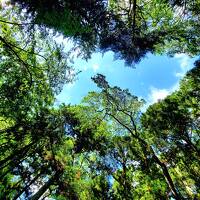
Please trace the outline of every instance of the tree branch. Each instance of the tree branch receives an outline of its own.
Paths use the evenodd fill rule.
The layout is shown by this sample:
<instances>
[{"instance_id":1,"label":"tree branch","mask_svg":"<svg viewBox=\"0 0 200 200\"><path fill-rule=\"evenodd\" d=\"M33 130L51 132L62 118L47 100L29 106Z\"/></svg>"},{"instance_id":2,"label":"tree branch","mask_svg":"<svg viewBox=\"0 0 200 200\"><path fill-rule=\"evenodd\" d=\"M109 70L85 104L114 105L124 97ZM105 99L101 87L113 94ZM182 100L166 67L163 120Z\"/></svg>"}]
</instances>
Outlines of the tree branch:
<instances>
[{"instance_id":1,"label":"tree branch","mask_svg":"<svg viewBox=\"0 0 200 200\"><path fill-rule=\"evenodd\" d=\"M19 23L7 21L0 19L0 23L1 22L13 25L22 26L30 25L33 24L31 25L36 24L38 23Z\"/></svg>"},{"instance_id":2,"label":"tree branch","mask_svg":"<svg viewBox=\"0 0 200 200\"><path fill-rule=\"evenodd\" d=\"M28 64L23 61L17 53L10 45L4 38L0 36L0 41L2 41L6 46L6 48L7 46L10 50L18 59L23 65L26 69L29 74L30 78L30 86L31 88L32 84L33 81L31 72L30 72Z\"/></svg>"}]
</instances>

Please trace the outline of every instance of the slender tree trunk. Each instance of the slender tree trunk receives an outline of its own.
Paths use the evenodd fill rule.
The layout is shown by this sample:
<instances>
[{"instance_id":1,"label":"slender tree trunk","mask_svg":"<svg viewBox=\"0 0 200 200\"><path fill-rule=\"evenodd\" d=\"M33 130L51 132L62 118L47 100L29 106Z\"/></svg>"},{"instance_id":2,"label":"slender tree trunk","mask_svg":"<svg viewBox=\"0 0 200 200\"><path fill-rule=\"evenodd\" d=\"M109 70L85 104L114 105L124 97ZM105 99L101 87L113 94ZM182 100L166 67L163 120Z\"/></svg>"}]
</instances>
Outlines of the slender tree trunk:
<instances>
[{"instance_id":1,"label":"slender tree trunk","mask_svg":"<svg viewBox=\"0 0 200 200\"><path fill-rule=\"evenodd\" d=\"M144 147L143 150L145 153L146 154L147 154L149 150L149 153L153 155L153 158L155 162L156 163L161 167L163 174L172 193L173 193L174 197L176 200L180 200L183 199L179 193L177 191L174 184L172 179L165 164L162 162L160 160L156 155L154 151L151 147L152 146L148 145L146 141L138 137L139 138L137 138L143 147Z\"/></svg>"},{"instance_id":2,"label":"slender tree trunk","mask_svg":"<svg viewBox=\"0 0 200 200\"><path fill-rule=\"evenodd\" d=\"M153 155L153 158L156 163L161 167L163 174L167 182L167 183L173 194L175 199L177 200L181 200L182 198L180 194L178 193L176 189L172 179L165 164L162 162L160 160L156 155L154 151L151 147L152 146L148 145L146 141L138 137L139 142L140 142L145 149L143 149L146 154L148 150L149 152L149 153Z\"/></svg>"},{"instance_id":3,"label":"slender tree trunk","mask_svg":"<svg viewBox=\"0 0 200 200\"><path fill-rule=\"evenodd\" d=\"M2 169L6 163L10 160L14 159L14 158L19 156L23 157L28 152L30 148L35 142L33 142L28 145L22 148L15 151L9 156L3 160L0 161L0 169Z\"/></svg>"},{"instance_id":4,"label":"slender tree trunk","mask_svg":"<svg viewBox=\"0 0 200 200\"><path fill-rule=\"evenodd\" d=\"M159 159L155 154L154 152L153 157L154 161L161 167L163 174L173 194L175 199L179 200L183 199L182 198L178 193L176 190L175 186L171 177L165 164L159 160Z\"/></svg>"},{"instance_id":5,"label":"slender tree trunk","mask_svg":"<svg viewBox=\"0 0 200 200\"><path fill-rule=\"evenodd\" d=\"M47 190L52 185L54 181L57 177L58 175L59 177L59 172L56 172L44 185L40 188L38 192L37 192L29 199L32 200L39 200L39 199Z\"/></svg>"},{"instance_id":6,"label":"slender tree trunk","mask_svg":"<svg viewBox=\"0 0 200 200\"><path fill-rule=\"evenodd\" d=\"M143 150L145 154L149 152L151 154L152 154L154 160L161 168L164 176L167 182L167 183L171 190L173 194L175 199L178 200L184 199L177 193L175 186L171 177L165 164L159 160L155 153L149 144L143 139L138 136L137 129L135 125L134 120L130 119L133 121L133 125L134 131L125 124L118 119L115 115L109 113L109 115L113 118L122 126L128 130L133 138L137 139L140 144L143 148ZM128 115L129 117L131 116L129 115Z\"/></svg>"},{"instance_id":7,"label":"slender tree trunk","mask_svg":"<svg viewBox=\"0 0 200 200\"><path fill-rule=\"evenodd\" d=\"M15 200L21 196L33 183L37 180L42 173L42 171L36 175L20 192L16 193L18 194L12 199Z\"/></svg>"},{"instance_id":8,"label":"slender tree trunk","mask_svg":"<svg viewBox=\"0 0 200 200\"><path fill-rule=\"evenodd\" d=\"M143 150L145 153L146 154L148 150L149 152L149 153L153 155L153 158L156 163L161 167L163 174L172 193L173 193L174 197L176 200L180 200L183 199L179 193L177 191L174 184L172 179L165 164L162 162L160 160L156 155L154 151L148 143L144 140L139 137L136 136L136 137L144 148Z\"/></svg>"}]
</instances>

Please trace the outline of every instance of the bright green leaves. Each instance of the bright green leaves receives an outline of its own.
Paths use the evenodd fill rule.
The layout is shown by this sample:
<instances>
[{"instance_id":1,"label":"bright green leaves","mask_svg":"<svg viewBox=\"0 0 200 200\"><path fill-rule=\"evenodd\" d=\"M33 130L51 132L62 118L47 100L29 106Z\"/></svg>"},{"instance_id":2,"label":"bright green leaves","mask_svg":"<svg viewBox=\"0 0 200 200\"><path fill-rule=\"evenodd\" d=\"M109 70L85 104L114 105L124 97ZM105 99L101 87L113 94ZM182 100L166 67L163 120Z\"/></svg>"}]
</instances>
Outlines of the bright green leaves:
<instances>
[{"instance_id":1,"label":"bright green leaves","mask_svg":"<svg viewBox=\"0 0 200 200\"><path fill-rule=\"evenodd\" d=\"M103 151L103 145L105 149L106 147L106 142L109 140L110 136L109 127L102 119L102 114L95 111L94 108L87 106L67 106L62 108L63 112L66 117L66 122L70 125L73 130L70 131L73 131L68 133L69 135L71 134L76 137L75 144L76 152L78 153L83 150L91 151L95 150L104 152Z\"/></svg>"},{"instance_id":2,"label":"bright green leaves","mask_svg":"<svg viewBox=\"0 0 200 200\"><path fill-rule=\"evenodd\" d=\"M176 199L183 197L193 198L198 191L197 180L198 172L192 169L192 165L196 169L198 161L198 155L199 153L197 141L199 136L195 135L197 127L192 128L191 123L194 123L196 120L193 113L197 114L198 112L193 104L198 102L198 93L196 88L199 84L198 71L198 67L192 72L198 76L188 74L181 85L181 89L157 104L152 105L142 117L142 124L140 124L141 120L140 108L143 104L143 101L132 95L127 90L123 90L117 87L111 87L106 81L104 76L98 75L93 78L102 91L98 93L92 92L85 98L83 103L92 108L90 114L95 111L93 118L98 112L103 118L110 125L113 136L109 143L109 149L107 156L109 155L110 165L105 161L103 165L115 180L111 189L115 198L132 198L133 196L137 199L145 198L152 199L165 199L172 192ZM196 84L191 85L194 80ZM195 99L191 97L195 95ZM183 169L187 166L187 170ZM187 100L189 97L190 101Z\"/></svg>"},{"instance_id":3,"label":"bright green leaves","mask_svg":"<svg viewBox=\"0 0 200 200\"><path fill-rule=\"evenodd\" d=\"M62 45L56 43L53 39L53 35L44 36L44 33L39 30L37 25L29 24L25 25L32 19L23 15L18 16L17 23L15 20L17 13L16 9L7 9L1 13L1 20L0 24L2 28L0 32L0 51L1 55L0 72L0 88L1 94L0 98L1 104L1 113L6 117L11 117L9 114L14 112L18 117L21 115L32 116L34 112L38 112L41 107L52 105L54 98L54 93L59 93L64 83L71 82L75 74Z\"/></svg>"},{"instance_id":4,"label":"bright green leaves","mask_svg":"<svg viewBox=\"0 0 200 200\"><path fill-rule=\"evenodd\" d=\"M165 99L149 107L146 112L142 117L142 123L146 132L146 136L151 138L151 143L158 153L159 151L160 158L164 161L168 163L169 170L177 186L183 195L188 198L194 198L196 193L198 193L198 181L199 172L195 170L199 165L199 130L198 120L199 116L199 100L200 102L199 93L199 71L198 60L197 62L197 66L189 72L183 79L180 84L180 89L169 96Z\"/></svg>"},{"instance_id":5,"label":"bright green leaves","mask_svg":"<svg viewBox=\"0 0 200 200\"><path fill-rule=\"evenodd\" d=\"M38 26L32 24L32 20L30 16L26 17L23 13L19 14L15 8L7 8L1 12L0 21L1 30L0 31L0 56L1 60L0 67L0 118L2 121L0 124L1 133L0 140L0 181L3 186L0 192L4 198L10 198L14 199L22 195L28 199L31 184L36 185L40 182L40 185L44 183L44 177L51 177L50 174L62 171L62 166L66 165L66 159L63 152L59 148L64 137L64 123L60 111L50 110L54 102L54 95L60 91L62 86L72 80L75 75L62 45L55 42L53 35L45 35L39 30ZM72 144L70 148L66 150L69 155L73 147ZM17 181L12 181L17 177Z\"/></svg>"},{"instance_id":6,"label":"bright green leaves","mask_svg":"<svg viewBox=\"0 0 200 200\"><path fill-rule=\"evenodd\" d=\"M137 199L166 199L170 198L181 199L191 199L198 198L200 177L199 166L199 104L200 100L199 89L199 61L196 62L196 67L187 74L180 84L180 89L162 101L149 107L145 114L140 113L145 101L133 95L129 91L116 87L111 87L103 75L99 74L92 78L101 90L100 92L90 92L84 99L80 105L72 106L63 105L56 109L52 107L54 100L54 95L58 93L64 84L72 80L75 74L73 70L69 56L70 52L65 52L64 46L55 42L55 30L73 38L78 46L82 47L84 55L88 58L92 52L99 48L103 51L111 50L115 52L118 57L126 60L128 65L138 61L148 52L162 52L166 51L172 54L178 52L187 52L192 55L199 53L198 21L199 15L194 5L198 6L197 0L193 5L190 0L187 5L188 14L183 17L177 11L177 6L183 6L182 2L162 1L109 1L109 7L102 1L27 1L19 1L25 10L21 14L15 10L17 8L1 10L0 23L1 27L0 34L0 114L0 181L1 185L0 192L2 198L13 199L20 197L37 199L44 195L58 199ZM35 185L38 189L36 194L29 193ZM29 11L32 15L26 15L25 11ZM46 27L54 28L53 32Z\"/></svg>"}]
</instances>

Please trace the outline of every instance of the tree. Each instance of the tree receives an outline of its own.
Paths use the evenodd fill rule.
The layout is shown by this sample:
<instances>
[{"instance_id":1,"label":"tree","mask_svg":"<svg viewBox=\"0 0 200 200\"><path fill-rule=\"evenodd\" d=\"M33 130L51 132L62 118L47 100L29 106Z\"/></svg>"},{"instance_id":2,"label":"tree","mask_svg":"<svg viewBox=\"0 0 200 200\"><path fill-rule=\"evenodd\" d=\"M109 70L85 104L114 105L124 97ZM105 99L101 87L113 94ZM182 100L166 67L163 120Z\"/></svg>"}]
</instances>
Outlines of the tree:
<instances>
[{"instance_id":1,"label":"tree","mask_svg":"<svg viewBox=\"0 0 200 200\"><path fill-rule=\"evenodd\" d=\"M105 145L105 137L98 136L100 133L94 136L94 132L98 129L103 129L103 125L99 127L93 125L85 127L81 119L77 118L71 110L62 108L58 110L52 108L54 101L54 95L59 92L63 84L72 80L75 75L63 46L53 41L54 35L44 35L37 25L31 23L31 18L22 14L17 14L18 9L9 9L1 10L0 22L2 27L0 34L1 65L0 88L1 92L0 99L0 120L0 130L1 134L0 139L0 179L1 185L0 190L1 198L14 199L21 197L33 199L38 199L43 196L47 196L51 195L60 198L65 195L70 199L75 199L79 197L85 199L89 199L89 194L100 189L95 189L98 185L102 185L106 188L105 177L103 174L99 177L95 170L90 171L91 160L87 158L89 153L96 148L98 152L101 147L95 145L94 140L98 140ZM34 194L32 190L34 186L39 190ZM85 180L85 177L90 181L89 185ZM74 128L71 130L66 128L69 126ZM78 114L79 109L77 108L75 113Z\"/></svg>"},{"instance_id":2,"label":"tree","mask_svg":"<svg viewBox=\"0 0 200 200\"><path fill-rule=\"evenodd\" d=\"M125 1L117 0L101 1L97 0L87 1L72 1L68 0L58 1L34 1L13 0L12 3L18 3L21 7L26 9L28 13L32 13L33 23L37 23L42 26L46 26L60 32L67 37L71 37L78 45L84 53L84 58L89 58L93 51L98 51L105 52L110 50L114 52L116 58L125 60L127 65L133 65L138 62L148 53L167 53L170 55L177 53L186 53L192 56L199 55L199 35L198 31L199 25L199 16L198 9L200 5L198 1L167 1L163 0L159 2L155 0L147 1Z\"/></svg>"},{"instance_id":3,"label":"tree","mask_svg":"<svg viewBox=\"0 0 200 200\"><path fill-rule=\"evenodd\" d=\"M162 196L163 194L171 192L172 196L177 199L182 199L181 195L178 191L172 178L172 176L169 172L165 162L160 158L159 153L155 150L153 146L146 141L144 137L144 132L143 132L139 122L140 116L141 115L140 108L143 104L143 100L139 100L136 96L131 95L128 90L122 90L117 87L110 87L106 81L104 75L97 75L97 77L92 78L103 91L99 94L94 92L89 94L90 95L86 98L86 102L93 107L95 107L95 112L101 112L104 120L108 121L108 123L111 123L114 129L115 135L119 135L119 139L120 143L113 142L114 147L110 149L111 154L109 159L113 158L118 165L118 168L113 171L117 170L117 174L120 173L120 178L114 174L112 174L119 184L124 187L123 190L125 192L123 195L128 198L126 190L130 192L131 185L135 183L128 180L128 176L126 174L131 174L130 170L131 171L136 170L140 173L144 173L150 180L152 175L155 179L152 184L155 187L160 184L155 181L160 181L162 185L167 185L166 190L162 192ZM159 194L161 190L152 190L154 197ZM148 180L146 183L149 184ZM134 195L130 197L129 198L133 197Z\"/></svg>"},{"instance_id":4,"label":"tree","mask_svg":"<svg viewBox=\"0 0 200 200\"><path fill-rule=\"evenodd\" d=\"M117 199L125 198L130 199L134 198L139 199L143 198L156 199L168 199L170 196L176 199L188 198L189 199L198 198L199 192L199 172L198 168L199 162L199 108L199 73L199 61L195 62L196 67L188 73L181 83L180 89L164 100L152 106L143 114L139 111L144 102L136 97L130 94L128 90L123 90L117 87L111 87L105 79L104 75L97 75L93 79L102 90L100 93L94 92L90 92L83 102L89 109L90 122L97 114L101 118L97 121L105 121L111 126L112 138L107 146L108 148L104 162L101 163L101 168L105 169L111 176L114 180L110 190L112 195ZM108 157L108 162L105 161Z\"/></svg>"},{"instance_id":5,"label":"tree","mask_svg":"<svg viewBox=\"0 0 200 200\"><path fill-rule=\"evenodd\" d=\"M199 149L199 79L199 61L196 61L196 67L192 69L180 83L180 89L162 101L149 107L147 111L142 118L143 125L150 135L151 143L154 147L159 152L161 156L168 164L168 168L173 174L175 178L177 186L184 197L190 199L195 198L195 193L198 197L199 193L199 172L198 168L199 164L199 158L200 154Z\"/></svg>"},{"instance_id":6,"label":"tree","mask_svg":"<svg viewBox=\"0 0 200 200\"><path fill-rule=\"evenodd\" d=\"M23 20L27 19L22 15L16 15L17 11L8 9L1 11L0 23L2 28L0 34L0 45L1 67L0 86L1 94L0 98L1 104L1 115L5 115L4 117L8 117L10 116L5 116L12 113L12 119L15 112L18 118L22 118L23 113L30 114L34 112L38 109L37 107L49 105L53 103L53 95L61 90L62 86L73 79L73 69L61 44L58 44L52 39L53 35L44 36L38 29L36 25L28 24L30 25L25 26L21 24ZM10 17L14 22L13 23L9 22Z\"/></svg>"},{"instance_id":7,"label":"tree","mask_svg":"<svg viewBox=\"0 0 200 200\"><path fill-rule=\"evenodd\" d=\"M63 133L60 128L57 137L48 132L47 126L51 121L44 119L47 115L50 115L48 109L54 104L54 95L59 92L63 84L73 80L73 69L70 64L62 45L55 42L50 35L45 36L39 30L37 26L30 23L22 24L23 20L30 20L22 14L18 16L17 9L1 9L0 24L1 24L0 39L0 56L1 60L0 67L0 129L0 165L1 197L11 199L24 194L29 195L28 189L34 182L38 181L38 177L49 173L51 168L46 167L47 163L44 158L44 148L49 148L47 142L53 137L59 139L59 135Z\"/></svg>"},{"instance_id":8,"label":"tree","mask_svg":"<svg viewBox=\"0 0 200 200\"><path fill-rule=\"evenodd\" d=\"M95 166L94 158L105 154L103 149L105 149L107 138L100 133L104 130L105 123L97 125L91 124L86 126L83 118L84 114L80 114L80 109L86 109L77 107L68 107L64 106L57 110L53 109L46 109L42 111L33 119L25 124L20 125L18 130L16 126L5 130L3 133L18 134L23 138L17 141L16 137L13 139L14 143L11 149L6 147L1 157L0 164L0 173L2 186L0 189L2 198L15 199L22 196L26 198L35 199L46 196L52 196L56 198L67 197L70 199L87 199L93 196L95 197L95 192L99 191L99 197L100 195L101 186L105 188L107 187L106 176L102 172L100 175ZM34 186L38 188L37 192L33 194L32 189ZM12 143L8 137L9 141L8 144ZM8 192L12 189L12 193ZM1 149L4 145L2 143Z\"/></svg>"}]
</instances>

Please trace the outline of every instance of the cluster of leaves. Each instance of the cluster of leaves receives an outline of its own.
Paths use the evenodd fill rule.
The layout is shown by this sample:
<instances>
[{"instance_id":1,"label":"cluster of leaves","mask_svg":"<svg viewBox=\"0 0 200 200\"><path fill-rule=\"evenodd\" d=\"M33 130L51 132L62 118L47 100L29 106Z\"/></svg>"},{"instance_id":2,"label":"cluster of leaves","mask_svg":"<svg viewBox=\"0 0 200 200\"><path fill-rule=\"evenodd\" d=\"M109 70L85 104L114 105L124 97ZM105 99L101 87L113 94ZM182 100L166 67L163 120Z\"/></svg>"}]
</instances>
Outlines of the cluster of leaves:
<instances>
[{"instance_id":1,"label":"cluster of leaves","mask_svg":"<svg viewBox=\"0 0 200 200\"><path fill-rule=\"evenodd\" d=\"M27 113L36 109L41 106L49 105L53 102L54 94L60 92L63 85L73 79L73 69L67 57L67 55L64 51L64 46L58 44L52 39L53 35L44 36L39 30L36 25L29 23L26 25L22 24L23 21L28 21L29 19L22 15L17 15L17 9L7 9L1 10L0 23L1 27L0 34L0 56L1 60L0 67L0 73L1 113L10 114L14 117L13 112L16 112L19 116L19 111Z\"/></svg>"},{"instance_id":2,"label":"cluster of leaves","mask_svg":"<svg viewBox=\"0 0 200 200\"><path fill-rule=\"evenodd\" d=\"M168 199L170 196L176 199L188 199L199 198L199 152L200 148L199 143L199 104L200 100L199 91L200 72L199 61L197 61L195 68L190 71L180 84L180 89L168 97L164 100L149 107L145 113L141 115L140 111L143 101L132 95L126 90L122 90L117 87L110 87L101 74L93 79L102 89L102 93L92 93L86 98L90 99L89 104L96 107L96 112L103 112L104 119L110 124L112 124L112 131L114 131L117 139L113 140L113 145L110 151L110 158L118 162L118 166L115 170L111 169L114 180L113 189L115 195L120 196L116 199L142 199Z\"/></svg>"},{"instance_id":3,"label":"cluster of leaves","mask_svg":"<svg viewBox=\"0 0 200 200\"><path fill-rule=\"evenodd\" d=\"M163 53L167 52L171 55L178 52L188 53L192 56L199 54L199 11L200 5L199 1L188 1L184 0L179 1L163 0L160 1L154 0L147 1L143 0L136 1L110 0L105 1L97 0L61 0L51 1L43 0L38 2L34 0L29 1L19 0L12 0L13 3L17 3L35 18L32 20L43 27L50 27L66 36L74 39L78 46L82 49L84 58L89 58L92 52L96 50L103 52L111 50L115 53L115 58L125 60L126 65L131 65L138 62L148 53Z\"/></svg>"}]
</instances>

